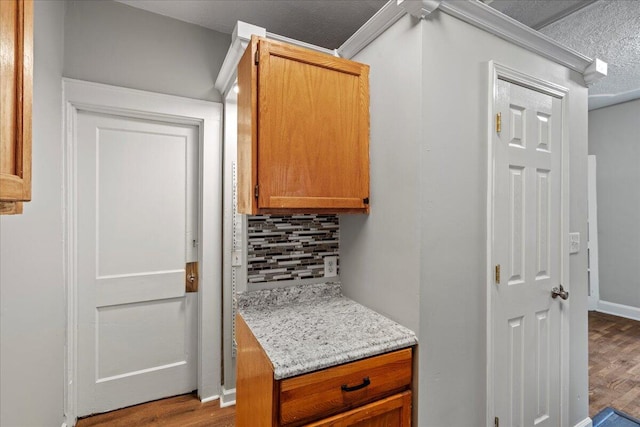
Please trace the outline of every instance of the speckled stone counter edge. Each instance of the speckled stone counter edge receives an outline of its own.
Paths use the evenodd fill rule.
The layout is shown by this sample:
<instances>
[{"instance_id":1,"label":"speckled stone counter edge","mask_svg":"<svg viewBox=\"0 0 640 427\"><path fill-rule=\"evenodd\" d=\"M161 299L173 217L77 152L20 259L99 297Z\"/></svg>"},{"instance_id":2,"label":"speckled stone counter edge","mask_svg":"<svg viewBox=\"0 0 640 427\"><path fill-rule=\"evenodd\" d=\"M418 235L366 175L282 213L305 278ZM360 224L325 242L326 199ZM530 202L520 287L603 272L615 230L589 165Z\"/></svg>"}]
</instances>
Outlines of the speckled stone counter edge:
<instances>
[{"instance_id":1,"label":"speckled stone counter edge","mask_svg":"<svg viewBox=\"0 0 640 427\"><path fill-rule=\"evenodd\" d=\"M283 379L358 360L412 346L418 343L414 332L391 320L341 295L341 285L337 281L323 284L293 286L293 287L249 292L237 295L239 311L272 362L275 379ZM354 338L347 344L341 343L340 351L324 355L319 348L313 348L314 342L309 342L310 347L300 341L298 337L289 337L286 330L279 329L280 324L288 319L296 318L301 310L308 312L310 306L322 309L335 307L346 308L357 313L359 323L364 324L374 323L381 326L377 335L357 338L359 332L357 326L352 330ZM298 324L295 329L316 328L313 319L307 319L307 324ZM308 353L303 359L292 360L289 356L295 349L297 354ZM305 347L303 351L291 347L290 339ZM330 340L333 335L332 327L323 331Z\"/></svg>"}]
</instances>

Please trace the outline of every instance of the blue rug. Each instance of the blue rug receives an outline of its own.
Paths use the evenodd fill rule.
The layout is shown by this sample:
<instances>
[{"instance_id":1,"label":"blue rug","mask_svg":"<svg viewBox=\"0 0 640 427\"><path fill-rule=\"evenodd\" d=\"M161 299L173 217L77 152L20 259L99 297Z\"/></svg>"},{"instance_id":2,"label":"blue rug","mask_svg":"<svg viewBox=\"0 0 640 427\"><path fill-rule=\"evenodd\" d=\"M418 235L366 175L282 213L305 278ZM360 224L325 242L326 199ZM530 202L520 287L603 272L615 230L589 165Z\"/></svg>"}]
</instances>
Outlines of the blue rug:
<instances>
[{"instance_id":1,"label":"blue rug","mask_svg":"<svg viewBox=\"0 0 640 427\"><path fill-rule=\"evenodd\" d=\"M640 427L640 420L639 420L613 408L607 407L598 413L593 420L593 427Z\"/></svg>"}]
</instances>

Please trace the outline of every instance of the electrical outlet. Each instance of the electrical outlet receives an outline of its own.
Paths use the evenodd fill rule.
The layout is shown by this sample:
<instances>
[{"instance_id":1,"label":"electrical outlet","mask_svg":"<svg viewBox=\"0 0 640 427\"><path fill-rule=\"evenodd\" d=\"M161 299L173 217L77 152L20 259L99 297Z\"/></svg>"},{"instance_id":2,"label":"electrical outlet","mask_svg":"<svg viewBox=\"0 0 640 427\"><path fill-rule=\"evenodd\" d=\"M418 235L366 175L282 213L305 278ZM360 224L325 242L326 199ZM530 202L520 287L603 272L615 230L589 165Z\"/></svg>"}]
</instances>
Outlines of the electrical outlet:
<instances>
[{"instance_id":1,"label":"electrical outlet","mask_svg":"<svg viewBox=\"0 0 640 427\"><path fill-rule=\"evenodd\" d=\"M337 256L328 256L324 257L324 277L336 277L337 275Z\"/></svg>"},{"instance_id":2,"label":"electrical outlet","mask_svg":"<svg viewBox=\"0 0 640 427\"><path fill-rule=\"evenodd\" d=\"M580 233L576 232L572 233L569 233L570 253L570 254L574 254L579 252L580 250Z\"/></svg>"}]
</instances>

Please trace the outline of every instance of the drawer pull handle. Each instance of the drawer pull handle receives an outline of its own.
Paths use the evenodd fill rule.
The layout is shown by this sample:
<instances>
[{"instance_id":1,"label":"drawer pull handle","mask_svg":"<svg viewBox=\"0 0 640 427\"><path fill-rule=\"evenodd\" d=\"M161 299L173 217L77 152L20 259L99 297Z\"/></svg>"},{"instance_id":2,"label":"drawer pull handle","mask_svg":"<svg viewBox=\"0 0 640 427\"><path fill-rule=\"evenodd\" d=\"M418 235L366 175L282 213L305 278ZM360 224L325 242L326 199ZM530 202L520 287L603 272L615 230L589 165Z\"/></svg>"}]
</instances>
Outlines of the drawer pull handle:
<instances>
[{"instance_id":1,"label":"drawer pull handle","mask_svg":"<svg viewBox=\"0 0 640 427\"><path fill-rule=\"evenodd\" d=\"M350 387L345 384L344 383L341 387L342 391L349 392L356 391L366 387L370 385L370 381L369 377L364 377L362 383L358 385Z\"/></svg>"}]
</instances>

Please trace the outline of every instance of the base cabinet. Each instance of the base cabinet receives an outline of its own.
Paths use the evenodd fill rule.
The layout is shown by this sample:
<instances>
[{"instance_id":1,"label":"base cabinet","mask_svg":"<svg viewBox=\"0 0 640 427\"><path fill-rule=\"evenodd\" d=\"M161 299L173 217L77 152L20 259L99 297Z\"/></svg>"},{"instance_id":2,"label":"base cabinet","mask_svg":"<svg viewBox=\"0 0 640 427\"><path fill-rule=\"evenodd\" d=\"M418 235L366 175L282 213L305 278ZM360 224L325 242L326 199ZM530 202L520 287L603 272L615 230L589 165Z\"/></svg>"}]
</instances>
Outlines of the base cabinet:
<instances>
[{"instance_id":1,"label":"base cabinet","mask_svg":"<svg viewBox=\"0 0 640 427\"><path fill-rule=\"evenodd\" d=\"M236 426L241 427L269 427L278 426L287 427L310 426L409 427L411 423L411 412L412 348L407 348L280 380L275 380L272 364L264 351L239 314L236 323L236 337L238 346L236 397Z\"/></svg>"},{"instance_id":2,"label":"base cabinet","mask_svg":"<svg viewBox=\"0 0 640 427\"><path fill-rule=\"evenodd\" d=\"M383 399L353 410L309 424L308 427L399 427L409 427L411 424L411 391L407 391L402 393Z\"/></svg>"}]
</instances>

